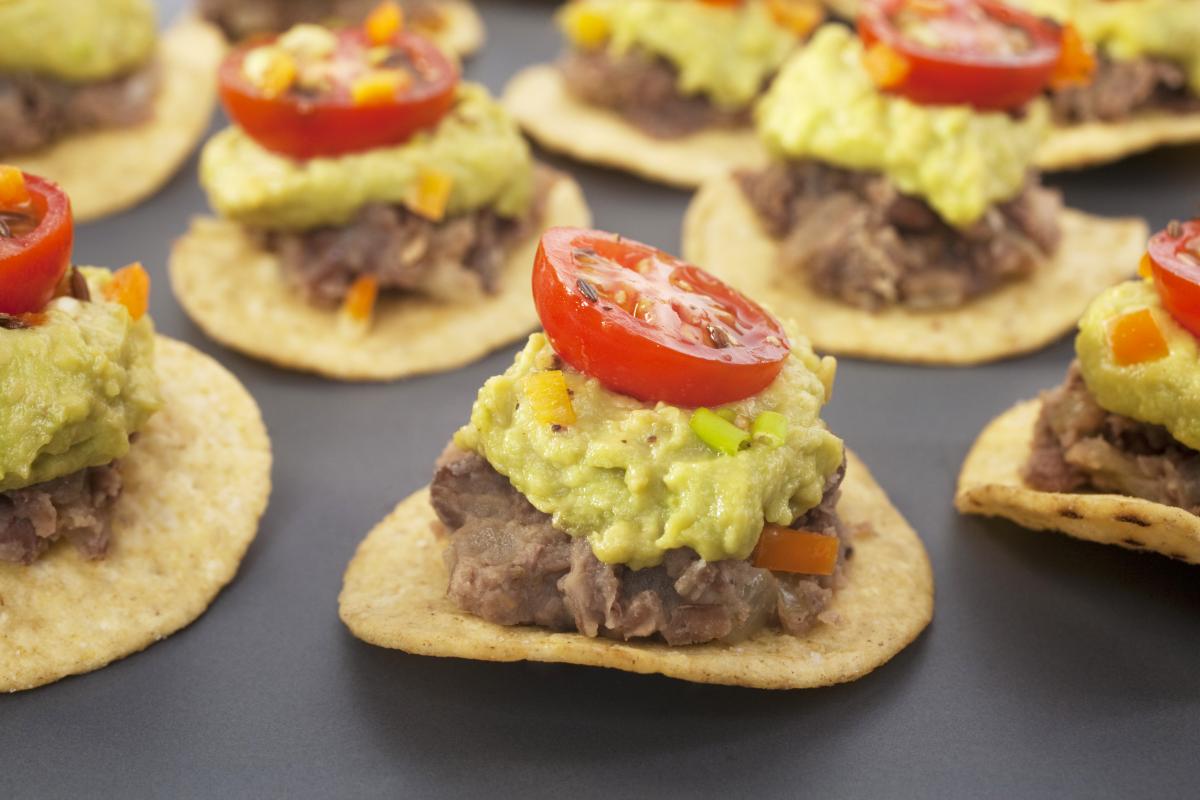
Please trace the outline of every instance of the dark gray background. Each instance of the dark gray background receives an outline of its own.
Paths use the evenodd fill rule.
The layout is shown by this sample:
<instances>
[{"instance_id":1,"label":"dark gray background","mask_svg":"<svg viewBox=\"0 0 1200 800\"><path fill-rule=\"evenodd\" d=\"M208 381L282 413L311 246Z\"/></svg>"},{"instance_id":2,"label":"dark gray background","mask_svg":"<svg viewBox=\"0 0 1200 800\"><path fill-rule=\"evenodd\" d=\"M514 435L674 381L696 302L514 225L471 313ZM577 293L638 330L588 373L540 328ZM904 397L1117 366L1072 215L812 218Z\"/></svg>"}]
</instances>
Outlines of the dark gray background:
<instances>
[{"instance_id":1,"label":"dark gray background","mask_svg":"<svg viewBox=\"0 0 1200 800\"><path fill-rule=\"evenodd\" d=\"M867 462L928 546L938 583L935 621L922 637L889 665L854 684L822 690L780 693L713 687L571 666L478 663L417 657L367 646L349 635L335 613L342 573L358 542L395 502L428 481L432 461L467 413L477 386L507 365L513 348L455 373L378 386L341 385L265 367L210 344L181 313L164 278L169 243L204 206L192 162L160 196L140 209L79 231L76 260L116 266L140 258L155 275L153 312L161 331L194 343L230 367L259 399L277 455L271 507L237 579L196 624L148 650L97 672L0 700L0 797L282 797L560 795L775 795L1009 797L1195 796L1200 708L1200 585L1195 567L959 515L951 508L952 488L960 463L979 428L1005 407L1059 381L1073 351L1067 340L1035 356L977 369L927 369L843 361L829 422ZM1155 226L1195 211L1200 197L1200 148L1164 151L1101 170L1054 179L1072 204L1093 212L1146 214ZM687 195L598 170L576 167L600 226L676 250ZM549 3L483 0L490 44L467 71L497 91L518 66L555 55ZM180 9L183 0L166 0L165 13Z\"/></svg>"}]
</instances>

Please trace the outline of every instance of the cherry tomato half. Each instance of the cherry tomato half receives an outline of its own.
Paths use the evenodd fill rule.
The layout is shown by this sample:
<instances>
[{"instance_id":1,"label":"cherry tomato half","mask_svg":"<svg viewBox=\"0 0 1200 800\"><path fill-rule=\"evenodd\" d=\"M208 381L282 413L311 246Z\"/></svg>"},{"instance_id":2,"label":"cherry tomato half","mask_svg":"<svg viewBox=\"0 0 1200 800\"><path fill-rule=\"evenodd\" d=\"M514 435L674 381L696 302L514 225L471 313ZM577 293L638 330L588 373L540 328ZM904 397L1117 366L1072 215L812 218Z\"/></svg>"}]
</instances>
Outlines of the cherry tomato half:
<instances>
[{"instance_id":1,"label":"cherry tomato half","mask_svg":"<svg viewBox=\"0 0 1200 800\"><path fill-rule=\"evenodd\" d=\"M362 29L352 28L337 32L338 43L330 73L343 79L319 93L307 93L294 88L272 97L249 80L243 68L247 54L256 47L272 43L277 37L256 40L239 47L223 62L219 73L221 101L231 119L264 148L297 159L334 156L402 143L416 133L437 124L453 106L459 71L433 43L419 36L400 31L387 46L396 50L395 60L414 79L389 102L355 103L349 75L359 76L370 66L369 53L373 46Z\"/></svg>"},{"instance_id":2,"label":"cherry tomato half","mask_svg":"<svg viewBox=\"0 0 1200 800\"><path fill-rule=\"evenodd\" d=\"M1173 223L1149 239L1148 252L1153 278L1158 292L1166 309L1180 324L1194 334L1200 337L1200 218L1184 223Z\"/></svg>"},{"instance_id":3,"label":"cherry tomato half","mask_svg":"<svg viewBox=\"0 0 1200 800\"><path fill-rule=\"evenodd\" d=\"M26 206L15 209L0 209L0 221L4 221L4 228L0 230L0 313L12 315L39 312L53 297L56 289L69 267L73 238L73 220L69 198L56 184L33 175L24 174L25 184L31 199Z\"/></svg>"},{"instance_id":4,"label":"cherry tomato half","mask_svg":"<svg viewBox=\"0 0 1200 800\"><path fill-rule=\"evenodd\" d=\"M968 104L980 110L1010 110L1024 105L1047 88L1062 53L1062 29L1057 23L993 0L872 0L860 14L857 25L860 38L869 51L878 44L890 49L895 64L885 89L920 104L941 105Z\"/></svg>"},{"instance_id":5,"label":"cherry tomato half","mask_svg":"<svg viewBox=\"0 0 1200 800\"><path fill-rule=\"evenodd\" d=\"M687 407L723 404L754 395L770 384L779 373L791 349L782 326L761 307L706 272L650 246L599 231L554 227L543 234L535 259L533 274L533 295L538 314L554 350L574 368L597 379L610 389L646 401L660 401Z\"/></svg>"}]
</instances>

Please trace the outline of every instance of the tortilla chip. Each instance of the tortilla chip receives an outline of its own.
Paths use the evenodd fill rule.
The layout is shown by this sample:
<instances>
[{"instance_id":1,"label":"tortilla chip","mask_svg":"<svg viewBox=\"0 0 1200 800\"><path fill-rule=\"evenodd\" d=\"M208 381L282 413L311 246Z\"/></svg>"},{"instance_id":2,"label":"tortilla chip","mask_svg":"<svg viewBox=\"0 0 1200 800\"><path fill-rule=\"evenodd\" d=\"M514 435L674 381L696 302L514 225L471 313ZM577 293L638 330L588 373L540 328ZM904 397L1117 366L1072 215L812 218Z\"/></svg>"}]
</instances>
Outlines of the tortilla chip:
<instances>
[{"instance_id":1,"label":"tortilla chip","mask_svg":"<svg viewBox=\"0 0 1200 800\"><path fill-rule=\"evenodd\" d=\"M1114 123L1092 123L1054 128L1040 149L1037 160L1038 166L1046 171L1076 169L1111 162L1156 147L1200 142L1200 113L1175 113L1160 111L1139 114L1127 120Z\"/></svg>"},{"instance_id":2,"label":"tortilla chip","mask_svg":"<svg viewBox=\"0 0 1200 800\"><path fill-rule=\"evenodd\" d=\"M687 212L684 229L684 256L772 308L778 315L796 320L818 350L840 355L910 363L960 365L983 363L1039 349L1072 330L1091 299L1103 289L1134 274L1149 234L1145 222L1135 219L1102 219L1067 210L1062 214L1063 240L1054 260L1037 271L1031 279L1011 283L958 309L921 312L895 307L872 313L815 293L800 276L785 273L778 265L779 245L762 228L755 213L731 178L725 178L702 186Z\"/></svg>"},{"instance_id":3,"label":"tortilla chip","mask_svg":"<svg viewBox=\"0 0 1200 800\"><path fill-rule=\"evenodd\" d=\"M751 168L767 163L767 153L751 127L733 130L711 130L680 138L660 139L647 135L613 112L582 103L570 95L558 69L550 65L537 65L521 71L507 85L501 101L530 137L546 149L562 153L577 160L630 172L652 181L687 188L697 187L706 180L724 175L736 168Z\"/></svg>"},{"instance_id":4,"label":"tortilla chip","mask_svg":"<svg viewBox=\"0 0 1200 800\"><path fill-rule=\"evenodd\" d=\"M256 531L270 491L271 448L256 403L234 377L213 360L179 341L158 337L155 354L164 402L120 464L125 487L113 512L113 539L108 558L88 562L68 542L60 542L30 567L0 563L0 692L28 689L98 668L138 651L188 625L203 613L220 589L231 580Z\"/></svg>"},{"instance_id":5,"label":"tortilla chip","mask_svg":"<svg viewBox=\"0 0 1200 800\"><path fill-rule=\"evenodd\" d=\"M414 25L416 31L429 37L445 50L461 57L472 55L484 45L485 33L483 23L477 11L469 0L440 0L437 4L443 15L442 25L435 29L425 29Z\"/></svg>"},{"instance_id":6,"label":"tortilla chip","mask_svg":"<svg viewBox=\"0 0 1200 800\"><path fill-rule=\"evenodd\" d=\"M216 27L188 18L163 34L159 47L161 83L152 118L143 124L73 135L39 151L4 158L28 172L59 182L70 196L75 219L83 223L133 207L154 194L172 178L195 149L209 125L216 102L216 71L225 50L224 40Z\"/></svg>"},{"instance_id":7,"label":"tortilla chip","mask_svg":"<svg viewBox=\"0 0 1200 800\"><path fill-rule=\"evenodd\" d=\"M810 688L855 680L887 662L911 642L930 622L933 610L933 575L922 543L858 459L851 454L838 512L850 526L868 524L874 531L856 535L847 584L838 591L830 608L840 621L819 626L802 638L768 631L734 646L712 644L675 647L649 642L628 643L533 627L505 627L486 622L459 609L446 595L448 576L442 559L443 541L435 534L438 524L425 488L405 500L363 541L347 570L339 600L341 618L356 636L373 644L423 655L498 661L522 660L569 663L664 675L690 681L769 689Z\"/></svg>"},{"instance_id":8,"label":"tortilla chip","mask_svg":"<svg viewBox=\"0 0 1200 800\"><path fill-rule=\"evenodd\" d=\"M1130 496L1093 493L1057 493L1035 490L1025 484L1021 472L1031 456L1035 424L1042 408L1039 399L1020 403L991 422L976 441L967 457L959 477L955 505L961 513L1004 517L1026 528L1042 531L1058 531L1078 539L1143 551L1151 551L1194 564L1200 564L1200 518L1182 509Z\"/></svg>"},{"instance_id":9,"label":"tortilla chip","mask_svg":"<svg viewBox=\"0 0 1200 800\"><path fill-rule=\"evenodd\" d=\"M175 243L169 263L169 275L175 295L188 314L213 339L233 349L279 366L348 381L386 381L413 375L454 369L472 362L535 329L538 321L530 293L532 265L541 232L532 236L509 255L497 294L450 304L418 295L380 296L372 326L367 333L356 333L341 327L337 310L312 305L284 283L276 256L261 249L239 223L211 218L196 218L187 234ZM546 205L544 226L590 226L590 214L578 184L565 176L554 183Z\"/></svg>"}]
</instances>

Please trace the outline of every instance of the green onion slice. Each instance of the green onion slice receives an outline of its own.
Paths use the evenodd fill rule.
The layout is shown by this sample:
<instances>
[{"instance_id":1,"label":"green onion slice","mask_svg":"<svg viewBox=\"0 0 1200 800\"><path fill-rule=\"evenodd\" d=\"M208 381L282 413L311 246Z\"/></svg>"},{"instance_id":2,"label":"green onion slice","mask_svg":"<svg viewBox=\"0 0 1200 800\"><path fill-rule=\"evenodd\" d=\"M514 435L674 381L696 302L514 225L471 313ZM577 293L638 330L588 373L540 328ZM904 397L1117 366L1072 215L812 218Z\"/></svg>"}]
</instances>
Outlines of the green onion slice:
<instances>
[{"instance_id":1,"label":"green onion slice","mask_svg":"<svg viewBox=\"0 0 1200 800\"><path fill-rule=\"evenodd\" d=\"M750 434L709 409L701 407L694 412L689 423L691 430L710 448L727 455L734 455L750 441Z\"/></svg>"}]
</instances>

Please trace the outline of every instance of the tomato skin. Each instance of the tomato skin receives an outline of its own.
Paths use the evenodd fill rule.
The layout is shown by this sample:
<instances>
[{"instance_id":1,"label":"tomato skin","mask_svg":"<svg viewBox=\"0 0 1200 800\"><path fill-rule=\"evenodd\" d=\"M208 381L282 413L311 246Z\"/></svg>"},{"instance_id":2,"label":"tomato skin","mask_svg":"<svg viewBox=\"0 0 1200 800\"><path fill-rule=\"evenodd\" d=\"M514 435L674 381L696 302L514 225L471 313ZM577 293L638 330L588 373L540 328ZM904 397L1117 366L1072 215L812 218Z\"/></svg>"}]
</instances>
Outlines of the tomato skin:
<instances>
[{"instance_id":1,"label":"tomato skin","mask_svg":"<svg viewBox=\"0 0 1200 800\"><path fill-rule=\"evenodd\" d=\"M1054 22L994 0L945 0L950 10L976 6L994 20L1025 30L1032 42L1031 51L1018 55L994 55L937 50L920 46L906 39L893 24L892 17L908 5L909 0L874 0L863 9L857 20L857 30L865 47L882 42L908 60L910 68L902 83L887 90L922 105L970 105L980 111L1005 111L1021 107L1041 94L1049 85L1062 51L1062 28Z\"/></svg>"},{"instance_id":2,"label":"tomato skin","mask_svg":"<svg viewBox=\"0 0 1200 800\"><path fill-rule=\"evenodd\" d=\"M0 313L12 315L39 312L53 298L57 287L69 268L73 239L73 220L69 197L56 183L25 173L25 182L31 197L34 211L40 218L35 229L9 238L0 237Z\"/></svg>"},{"instance_id":3,"label":"tomato skin","mask_svg":"<svg viewBox=\"0 0 1200 800\"><path fill-rule=\"evenodd\" d=\"M1150 240L1148 248L1154 283L1165 308L1179 324L1196 336L1200 336L1200 219L1179 224L1178 231L1169 227L1155 234Z\"/></svg>"},{"instance_id":4,"label":"tomato skin","mask_svg":"<svg viewBox=\"0 0 1200 800\"><path fill-rule=\"evenodd\" d=\"M459 79L458 70L434 44L419 36L402 32L395 36L392 45L406 53L412 62L433 77L426 84L411 90L403 99L387 104L355 105L348 86L339 86L334 93L315 98L298 98L291 94L273 98L267 97L244 76L243 63L248 52L255 47L273 42L277 37L260 38L238 48L226 58L219 70L220 97L226 112L235 123L265 149L296 159L304 160L324 156L336 156L404 142L417 132L436 125L452 108ZM371 46L361 29L353 28L338 32L339 51L364 51Z\"/></svg>"},{"instance_id":5,"label":"tomato skin","mask_svg":"<svg viewBox=\"0 0 1200 800\"><path fill-rule=\"evenodd\" d=\"M602 232L568 228L552 228L543 235L534 261L533 296L538 313L553 348L564 361L579 371L596 378L609 389L648 402L660 401L689 408L732 402L759 393L777 377L790 351L783 327L762 308L712 276L647 245ZM588 283L595 300L589 297L580 280L589 281L575 254L581 247L595 250L613 280L632 280L649 300L695 305L697 298L711 298L736 321L736 344L720 347L685 340L686 323L674 330L646 321ZM659 260L673 277L700 291L691 295L664 280L646 281L633 267L647 256Z\"/></svg>"}]
</instances>

